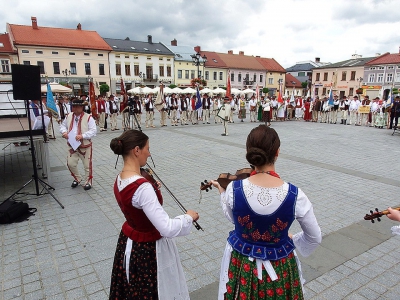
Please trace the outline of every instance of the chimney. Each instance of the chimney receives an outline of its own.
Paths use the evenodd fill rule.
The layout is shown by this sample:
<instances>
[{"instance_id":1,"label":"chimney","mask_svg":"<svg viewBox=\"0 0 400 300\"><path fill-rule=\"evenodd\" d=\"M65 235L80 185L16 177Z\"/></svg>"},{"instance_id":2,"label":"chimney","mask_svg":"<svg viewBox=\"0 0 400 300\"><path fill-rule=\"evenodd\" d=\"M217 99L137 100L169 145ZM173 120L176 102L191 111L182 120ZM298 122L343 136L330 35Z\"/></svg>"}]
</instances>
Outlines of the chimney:
<instances>
[{"instance_id":1,"label":"chimney","mask_svg":"<svg viewBox=\"0 0 400 300\"><path fill-rule=\"evenodd\" d=\"M375 57L377 57L381 55L381 53L375 53ZM399 48L399 50L400 50L400 49Z\"/></svg>"},{"instance_id":2,"label":"chimney","mask_svg":"<svg viewBox=\"0 0 400 300\"><path fill-rule=\"evenodd\" d=\"M32 24L32 28L34 29L38 29L37 22L37 18L35 17L31 17Z\"/></svg>"},{"instance_id":3,"label":"chimney","mask_svg":"<svg viewBox=\"0 0 400 300\"><path fill-rule=\"evenodd\" d=\"M177 46L177 40L175 39L171 41L171 46Z\"/></svg>"},{"instance_id":4,"label":"chimney","mask_svg":"<svg viewBox=\"0 0 400 300\"><path fill-rule=\"evenodd\" d=\"M77 28L77 30L81 30L81 23L78 23Z\"/></svg>"},{"instance_id":5,"label":"chimney","mask_svg":"<svg viewBox=\"0 0 400 300\"><path fill-rule=\"evenodd\" d=\"M146 36L148 37L148 43L152 44L152 36L150 35Z\"/></svg>"},{"instance_id":6,"label":"chimney","mask_svg":"<svg viewBox=\"0 0 400 300\"><path fill-rule=\"evenodd\" d=\"M239 55L244 55L244 51L239 51Z\"/></svg>"},{"instance_id":7,"label":"chimney","mask_svg":"<svg viewBox=\"0 0 400 300\"><path fill-rule=\"evenodd\" d=\"M316 63L319 63L320 62L320 58L318 57L316 57L315 60Z\"/></svg>"},{"instance_id":8,"label":"chimney","mask_svg":"<svg viewBox=\"0 0 400 300\"><path fill-rule=\"evenodd\" d=\"M260 58L260 56L256 56L256 58Z\"/></svg>"},{"instance_id":9,"label":"chimney","mask_svg":"<svg viewBox=\"0 0 400 300\"><path fill-rule=\"evenodd\" d=\"M228 54L233 54L233 50L228 50Z\"/></svg>"},{"instance_id":10,"label":"chimney","mask_svg":"<svg viewBox=\"0 0 400 300\"><path fill-rule=\"evenodd\" d=\"M195 46L194 49L195 52L198 53L196 52L200 53L201 51L201 47L199 46Z\"/></svg>"}]
</instances>

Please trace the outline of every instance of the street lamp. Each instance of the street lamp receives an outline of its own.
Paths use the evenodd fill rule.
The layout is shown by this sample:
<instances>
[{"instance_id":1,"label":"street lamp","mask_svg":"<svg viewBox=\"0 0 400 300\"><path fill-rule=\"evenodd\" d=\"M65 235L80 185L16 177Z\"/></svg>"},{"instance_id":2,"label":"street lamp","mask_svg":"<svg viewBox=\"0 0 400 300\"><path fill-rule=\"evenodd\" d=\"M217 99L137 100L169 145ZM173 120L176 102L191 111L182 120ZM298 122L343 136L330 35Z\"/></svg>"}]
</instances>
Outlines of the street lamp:
<instances>
[{"instance_id":1,"label":"street lamp","mask_svg":"<svg viewBox=\"0 0 400 300\"><path fill-rule=\"evenodd\" d=\"M279 88L279 92L281 95L282 90L281 86L283 81L283 79L279 79L278 82Z\"/></svg>"},{"instance_id":2,"label":"street lamp","mask_svg":"<svg viewBox=\"0 0 400 300\"><path fill-rule=\"evenodd\" d=\"M66 77L66 83L68 87L68 82L69 84L68 80L68 76L72 75L71 74L71 71L66 69L64 70L62 70L62 74Z\"/></svg>"},{"instance_id":3,"label":"street lamp","mask_svg":"<svg viewBox=\"0 0 400 300\"><path fill-rule=\"evenodd\" d=\"M359 86L361 86L361 81L362 83L363 79L364 78L360 77L356 79L358 80L357 81L359 85L358 89L356 90L356 94L360 95L361 94L363 93L363 89Z\"/></svg>"},{"instance_id":4,"label":"street lamp","mask_svg":"<svg viewBox=\"0 0 400 300\"><path fill-rule=\"evenodd\" d=\"M192 54L191 56L193 63L193 65L197 66L197 77L200 78L199 69L200 66L202 65L204 68L206 61L207 63L207 58L205 54L202 58L201 55L198 51L196 54Z\"/></svg>"}]
</instances>

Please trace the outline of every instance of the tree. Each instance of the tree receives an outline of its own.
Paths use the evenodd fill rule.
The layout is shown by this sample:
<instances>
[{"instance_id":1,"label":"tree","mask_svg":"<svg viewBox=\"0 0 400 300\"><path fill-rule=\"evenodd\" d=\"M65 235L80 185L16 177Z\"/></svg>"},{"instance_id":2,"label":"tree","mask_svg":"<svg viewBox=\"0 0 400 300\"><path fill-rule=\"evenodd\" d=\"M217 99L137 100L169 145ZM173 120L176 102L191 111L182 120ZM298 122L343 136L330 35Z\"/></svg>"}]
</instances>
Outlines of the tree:
<instances>
[{"instance_id":1,"label":"tree","mask_svg":"<svg viewBox=\"0 0 400 300\"><path fill-rule=\"evenodd\" d=\"M100 94L104 96L107 92L109 92L110 89L108 85L106 84L101 84L100 87Z\"/></svg>"},{"instance_id":2,"label":"tree","mask_svg":"<svg viewBox=\"0 0 400 300\"><path fill-rule=\"evenodd\" d=\"M268 94L269 93L269 89L265 87L262 89L262 91L264 94Z\"/></svg>"},{"instance_id":3,"label":"tree","mask_svg":"<svg viewBox=\"0 0 400 300\"><path fill-rule=\"evenodd\" d=\"M308 86L308 82L302 82L301 84L303 89L306 89Z\"/></svg>"},{"instance_id":4,"label":"tree","mask_svg":"<svg viewBox=\"0 0 400 300\"><path fill-rule=\"evenodd\" d=\"M170 84L168 87L172 89L176 88L177 86L178 85Z\"/></svg>"}]
</instances>

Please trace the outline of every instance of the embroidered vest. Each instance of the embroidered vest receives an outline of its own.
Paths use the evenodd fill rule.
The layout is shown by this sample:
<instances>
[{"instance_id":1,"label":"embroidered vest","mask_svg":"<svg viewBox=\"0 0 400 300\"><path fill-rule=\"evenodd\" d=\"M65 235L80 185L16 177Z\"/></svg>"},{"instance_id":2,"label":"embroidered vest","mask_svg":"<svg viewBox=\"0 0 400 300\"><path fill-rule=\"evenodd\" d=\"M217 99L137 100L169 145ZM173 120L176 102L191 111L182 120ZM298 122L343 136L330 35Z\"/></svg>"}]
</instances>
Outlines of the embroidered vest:
<instances>
[{"instance_id":1,"label":"embroidered vest","mask_svg":"<svg viewBox=\"0 0 400 300\"><path fill-rule=\"evenodd\" d=\"M106 110L106 105L104 100L97 100L97 109L98 113L104 113Z\"/></svg>"},{"instance_id":2,"label":"embroidered vest","mask_svg":"<svg viewBox=\"0 0 400 300\"><path fill-rule=\"evenodd\" d=\"M66 104L58 102L58 104L57 104L59 108L60 114L60 119L63 120L65 119L65 114L64 105Z\"/></svg>"},{"instance_id":3,"label":"embroidered vest","mask_svg":"<svg viewBox=\"0 0 400 300\"><path fill-rule=\"evenodd\" d=\"M152 100L151 98L148 103L145 104L145 110L148 111L153 111L154 110L153 105L150 109L150 103Z\"/></svg>"},{"instance_id":4,"label":"embroidered vest","mask_svg":"<svg viewBox=\"0 0 400 300\"><path fill-rule=\"evenodd\" d=\"M161 238L161 235L148 218L142 209L139 209L132 206L132 198L134 194L141 184L149 181L147 179L141 178L132 183L127 186L121 191L118 190L117 182L118 178L117 178L114 185L114 193L117 201L127 221L122 225L122 232L131 239L136 242L148 242L155 241ZM162 206L163 200L160 191L155 189L156 194L159 202Z\"/></svg>"},{"instance_id":5,"label":"embroidered vest","mask_svg":"<svg viewBox=\"0 0 400 300\"><path fill-rule=\"evenodd\" d=\"M289 188L287 196L277 210L271 214L267 215L261 215L254 212L251 208L245 197L241 179L240 181L233 181L234 204L232 209L235 226L235 230L231 231L228 240L231 246L237 251L243 255L264 260L277 260L286 257L293 251L295 247L292 240L288 236L288 231L295 218L295 207L298 191L297 187L289 183Z\"/></svg>"},{"instance_id":6,"label":"embroidered vest","mask_svg":"<svg viewBox=\"0 0 400 300\"><path fill-rule=\"evenodd\" d=\"M83 134L84 133L88 131L88 122L91 117L92 116L86 113L82 113L78 118L79 118L77 131L77 135ZM75 117L74 113L71 113L67 115L67 124L68 132L72 131L73 126L73 122L75 122ZM87 148L91 146L92 144L91 140L83 139L79 148Z\"/></svg>"}]
</instances>

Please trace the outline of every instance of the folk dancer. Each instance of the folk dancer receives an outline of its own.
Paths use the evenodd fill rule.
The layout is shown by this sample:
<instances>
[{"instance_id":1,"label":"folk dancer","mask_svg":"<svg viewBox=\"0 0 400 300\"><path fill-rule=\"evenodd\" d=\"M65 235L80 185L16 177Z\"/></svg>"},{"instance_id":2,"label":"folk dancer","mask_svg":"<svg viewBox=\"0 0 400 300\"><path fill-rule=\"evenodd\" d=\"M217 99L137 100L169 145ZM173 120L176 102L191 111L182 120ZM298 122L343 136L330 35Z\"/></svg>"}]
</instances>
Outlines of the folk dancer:
<instances>
[{"instance_id":1,"label":"folk dancer","mask_svg":"<svg viewBox=\"0 0 400 300\"><path fill-rule=\"evenodd\" d=\"M161 127L167 127L167 123L166 121L168 113L167 110L168 106L169 96L168 95L164 95L164 98L162 100L162 105L160 111L160 123Z\"/></svg>"},{"instance_id":2,"label":"folk dancer","mask_svg":"<svg viewBox=\"0 0 400 300\"><path fill-rule=\"evenodd\" d=\"M255 96L253 95L250 100L249 102L250 118L250 122L256 122L256 117L257 101L255 100Z\"/></svg>"},{"instance_id":3,"label":"folk dancer","mask_svg":"<svg viewBox=\"0 0 400 300\"><path fill-rule=\"evenodd\" d=\"M187 113L188 103L186 99L190 99L188 98L183 95L180 98L179 102L178 100L178 110L180 114L180 121L181 125L188 125L187 120Z\"/></svg>"},{"instance_id":4,"label":"folk dancer","mask_svg":"<svg viewBox=\"0 0 400 300\"><path fill-rule=\"evenodd\" d=\"M145 102L146 118L145 124L146 128L149 128L149 126L153 128L155 128L154 123L153 125L154 115L154 108L152 96L151 95L153 94L149 94L146 98L144 102Z\"/></svg>"},{"instance_id":5,"label":"folk dancer","mask_svg":"<svg viewBox=\"0 0 400 300\"><path fill-rule=\"evenodd\" d=\"M209 98L207 94L203 94L202 104L203 116L203 124L208 123L206 124L210 124L210 115L211 101L210 96Z\"/></svg>"},{"instance_id":6,"label":"folk dancer","mask_svg":"<svg viewBox=\"0 0 400 300\"><path fill-rule=\"evenodd\" d=\"M381 129L387 126L386 122L387 118L387 114L384 102L382 102L384 101L379 99L378 102L378 110L376 118L376 127Z\"/></svg>"},{"instance_id":7,"label":"folk dancer","mask_svg":"<svg viewBox=\"0 0 400 300\"><path fill-rule=\"evenodd\" d=\"M341 120L341 124L347 125L347 120L349 108L349 101L348 101L346 96L342 96L344 97L339 101L339 109Z\"/></svg>"},{"instance_id":8,"label":"folk dancer","mask_svg":"<svg viewBox=\"0 0 400 300\"><path fill-rule=\"evenodd\" d=\"M376 127L376 121L378 113L379 105L379 97L376 97L371 104L371 120L370 127Z\"/></svg>"},{"instance_id":9,"label":"folk dancer","mask_svg":"<svg viewBox=\"0 0 400 300\"><path fill-rule=\"evenodd\" d=\"M262 116L262 120L266 126L271 126L271 103L269 99L267 98L265 102L265 100L261 101L261 104L263 112Z\"/></svg>"},{"instance_id":10,"label":"folk dancer","mask_svg":"<svg viewBox=\"0 0 400 300\"><path fill-rule=\"evenodd\" d=\"M232 103L231 99L229 97L225 96L224 99L224 103L222 107L221 108L220 115L223 117L224 133L220 134L223 136L228 136L228 124L231 117Z\"/></svg>"},{"instance_id":11,"label":"folk dancer","mask_svg":"<svg viewBox=\"0 0 400 300\"><path fill-rule=\"evenodd\" d=\"M303 114L304 104L303 99L301 97L297 97L297 99L295 101L296 104L295 109L295 119L298 120L301 118L303 118Z\"/></svg>"},{"instance_id":12,"label":"folk dancer","mask_svg":"<svg viewBox=\"0 0 400 300\"><path fill-rule=\"evenodd\" d=\"M106 103L103 97L103 96L100 95L96 101L96 107L98 115L98 124L100 128L100 132L104 131L108 131L104 127L106 116Z\"/></svg>"},{"instance_id":13,"label":"folk dancer","mask_svg":"<svg viewBox=\"0 0 400 300\"><path fill-rule=\"evenodd\" d=\"M287 104L286 105L286 119L290 121L292 120L293 114L294 106L292 101L290 101L290 98L286 100Z\"/></svg>"},{"instance_id":14,"label":"folk dancer","mask_svg":"<svg viewBox=\"0 0 400 300\"><path fill-rule=\"evenodd\" d=\"M309 96L306 101L304 103L304 121L308 122L310 121L312 117L311 116L312 109L311 104L311 99Z\"/></svg>"},{"instance_id":15,"label":"folk dancer","mask_svg":"<svg viewBox=\"0 0 400 300\"><path fill-rule=\"evenodd\" d=\"M244 122L244 120L246 117L246 102L244 98L244 96L243 95L240 99L239 97L239 113L238 118L241 119L241 122Z\"/></svg>"},{"instance_id":16,"label":"folk dancer","mask_svg":"<svg viewBox=\"0 0 400 300\"><path fill-rule=\"evenodd\" d=\"M357 126L357 120L358 108L360 104L360 101L358 100L358 96L355 95L352 100L350 100L349 104L349 108L350 120L348 125L352 125L353 124Z\"/></svg>"},{"instance_id":17,"label":"folk dancer","mask_svg":"<svg viewBox=\"0 0 400 300\"><path fill-rule=\"evenodd\" d=\"M169 100L170 114L171 126L178 126L177 123L177 117L178 101L174 94L172 94Z\"/></svg>"},{"instance_id":18,"label":"folk dancer","mask_svg":"<svg viewBox=\"0 0 400 300\"><path fill-rule=\"evenodd\" d=\"M359 113L359 119L358 123L360 126L364 125L368 127L370 110L370 103L369 96L365 96L363 100L361 102L361 106L365 109L369 111L367 112Z\"/></svg>"},{"instance_id":19,"label":"folk dancer","mask_svg":"<svg viewBox=\"0 0 400 300\"><path fill-rule=\"evenodd\" d=\"M50 120L47 126L46 127L46 133L49 138L53 138L54 136L53 120L51 111L48 111L47 106L47 98L46 96L42 96L42 100L43 110L44 115L49 117Z\"/></svg>"},{"instance_id":20,"label":"folk dancer","mask_svg":"<svg viewBox=\"0 0 400 300\"><path fill-rule=\"evenodd\" d=\"M117 127L117 117L119 113L118 103L114 100L114 97L109 97L107 103L107 114L109 115L110 119L110 123L111 131L118 130L120 129L118 128Z\"/></svg>"},{"instance_id":21,"label":"folk dancer","mask_svg":"<svg viewBox=\"0 0 400 300\"><path fill-rule=\"evenodd\" d=\"M235 108L236 104L234 99L232 98L230 102L231 110L230 109L229 121L230 123L234 123L233 116L234 111L236 110Z\"/></svg>"},{"instance_id":22,"label":"folk dancer","mask_svg":"<svg viewBox=\"0 0 400 300\"><path fill-rule=\"evenodd\" d=\"M214 96L213 102L212 103L212 107L214 116L214 120L215 124L223 122L220 120L222 119L217 116L219 109L221 105L221 102L218 96Z\"/></svg>"},{"instance_id":23,"label":"folk dancer","mask_svg":"<svg viewBox=\"0 0 400 300\"><path fill-rule=\"evenodd\" d=\"M392 129L393 127L393 122L394 124L394 128L396 131L398 123L398 119L400 116L400 96L396 96L394 102L395 103L392 103L390 110L390 125L389 129Z\"/></svg>"},{"instance_id":24,"label":"folk dancer","mask_svg":"<svg viewBox=\"0 0 400 300\"><path fill-rule=\"evenodd\" d=\"M331 109L330 114L330 123L332 124L336 124L337 122L338 114L339 104L339 100L337 95L334 95L334 105Z\"/></svg>"},{"instance_id":25,"label":"folk dancer","mask_svg":"<svg viewBox=\"0 0 400 300\"><path fill-rule=\"evenodd\" d=\"M272 111L272 121L277 121L277 117L278 105L279 104L275 96L273 96L271 101Z\"/></svg>"},{"instance_id":26,"label":"folk dancer","mask_svg":"<svg viewBox=\"0 0 400 300\"><path fill-rule=\"evenodd\" d=\"M84 185L84 190L90 190L92 186L92 143L91 139L95 136L97 131L95 122L91 115L84 112L84 108L88 103L85 101L78 99L72 99L72 113L70 113L60 125L60 132L65 139L73 138L81 144L74 150L68 141L68 148L67 165L74 179L71 185L72 189L76 187L80 184ZM77 166L80 159L84 165L85 177L81 177Z\"/></svg>"},{"instance_id":27,"label":"folk dancer","mask_svg":"<svg viewBox=\"0 0 400 300\"><path fill-rule=\"evenodd\" d=\"M319 118L319 116L321 108L321 101L318 96L316 96L313 104L312 113L312 122L318 122Z\"/></svg>"},{"instance_id":28,"label":"folk dancer","mask_svg":"<svg viewBox=\"0 0 400 300\"><path fill-rule=\"evenodd\" d=\"M88 114L91 114L91 106L89 102L89 98L88 100L89 97L86 95L82 95L80 96L80 100L81 100L87 103L88 104L84 106L84 110L83 111Z\"/></svg>"},{"instance_id":29,"label":"folk dancer","mask_svg":"<svg viewBox=\"0 0 400 300\"><path fill-rule=\"evenodd\" d=\"M319 123L327 123L327 117L329 109L329 105L327 99L327 97L323 97L321 105L321 122Z\"/></svg>"},{"instance_id":30,"label":"folk dancer","mask_svg":"<svg viewBox=\"0 0 400 300\"><path fill-rule=\"evenodd\" d=\"M68 102L66 97L60 97L58 100L57 104L57 108L59 119L57 120L58 124L60 124L70 112L70 106Z\"/></svg>"},{"instance_id":31,"label":"folk dancer","mask_svg":"<svg viewBox=\"0 0 400 300\"><path fill-rule=\"evenodd\" d=\"M196 107L197 98L196 95L193 95L191 98L190 104L191 114L191 119L192 125L198 124L198 117Z\"/></svg>"}]
</instances>

